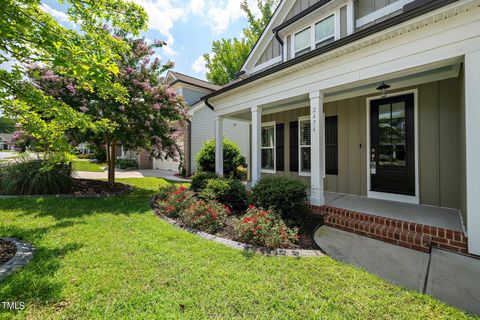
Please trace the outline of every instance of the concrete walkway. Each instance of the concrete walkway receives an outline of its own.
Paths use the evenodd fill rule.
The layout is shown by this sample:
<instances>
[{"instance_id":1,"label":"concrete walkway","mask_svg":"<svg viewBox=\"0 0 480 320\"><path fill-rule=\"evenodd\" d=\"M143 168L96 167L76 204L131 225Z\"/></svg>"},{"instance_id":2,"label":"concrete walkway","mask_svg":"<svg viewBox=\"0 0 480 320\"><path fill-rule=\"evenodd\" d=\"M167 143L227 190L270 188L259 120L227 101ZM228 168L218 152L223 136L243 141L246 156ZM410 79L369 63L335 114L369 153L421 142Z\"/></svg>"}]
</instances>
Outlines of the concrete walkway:
<instances>
[{"instance_id":1,"label":"concrete walkway","mask_svg":"<svg viewBox=\"0 0 480 320\"><path fill-rule=\"evenodd\" d=\"M432 248L431 254L422 253L387 243L329 227L323 226L317 230L314 236L314 240L325 253L334 258L344 262L358 266L388 281L406 288L431 295L447 303L465 310L470 313L480 315L480 260Z\"/></svg>"},{"instance_id":2,"label":"concrete walkway","mask_svg":"<svg viewBox=\"0 0 480 320\"><path fill-rule=\"evenodd\" d=\"M177 177L173 171L165 170L137 170L135 171L116 171L115 174L116 178L137 178L152 177L163 178L171 181L180 182L190 182L190 180L184 179ZM83 179L108 179L108 171L102 172L88 172L76 171L76 177Z\"/></svg>"}]
</instances>

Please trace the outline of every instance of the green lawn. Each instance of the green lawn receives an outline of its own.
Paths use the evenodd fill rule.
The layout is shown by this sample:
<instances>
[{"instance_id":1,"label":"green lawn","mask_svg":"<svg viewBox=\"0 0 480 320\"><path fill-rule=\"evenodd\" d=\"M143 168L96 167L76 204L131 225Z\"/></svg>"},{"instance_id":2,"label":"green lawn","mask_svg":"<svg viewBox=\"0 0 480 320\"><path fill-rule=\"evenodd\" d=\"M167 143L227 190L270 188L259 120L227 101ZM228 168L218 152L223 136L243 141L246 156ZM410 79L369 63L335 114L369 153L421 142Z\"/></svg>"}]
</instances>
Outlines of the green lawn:
<instances>
[{"instance_id":1,"label":"green lawn","mask_svg":"<svg viewBox=\"0 0 480 320\"><path fill-rule=\"evenodd\" d=\"M79 160L74 162L73 163L73 169L77 171L90 172L102 172L106 171L103 168L107 165L104 163L99 164L95 163L91 163L90 161L86 160Z\"/></svg>"},{"instance_id":2,"label":"green lawn","mask_svg":"<svg viewBox=\"0 0 480 320\"><path fill-rule=\"evenodd\" d=\"M269 257L241 252L203 239L172 227L156 217L149 208L149 200L159 186L168 183L161 179L146 178L122 180L139 188L133 193L119 198L99 199L63 199L59 198L5 199L0 200L0 235L21 238L33 243L38 250L32 263L0 284L0 301L24 301L28 309L18 313L0 312L0 316L39 319L50 318L153 319L203 319L207 318L226 319L240 318L257 319L436 319L468 318L465 314L430 297L394 286L362 270L336 261L328 257L304 258Z\"/></svg>"}]
</instances>

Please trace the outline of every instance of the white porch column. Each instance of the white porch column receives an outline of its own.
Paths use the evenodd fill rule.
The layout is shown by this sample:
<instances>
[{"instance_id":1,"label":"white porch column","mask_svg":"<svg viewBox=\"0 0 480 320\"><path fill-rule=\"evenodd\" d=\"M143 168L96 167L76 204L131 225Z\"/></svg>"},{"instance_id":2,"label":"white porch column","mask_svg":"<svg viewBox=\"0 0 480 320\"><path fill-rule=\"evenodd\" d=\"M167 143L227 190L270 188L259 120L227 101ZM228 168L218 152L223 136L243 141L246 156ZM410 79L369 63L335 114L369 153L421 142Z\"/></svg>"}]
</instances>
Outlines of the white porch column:
<instances>
[{"instance_id":1,"label":"white porch column","mask_svg":"<svg viewBox=\"0 0 480 320\"><path fill-rule=\"evenodd\" d=\"M325 120L323 108L323 102L324 98L323 93L319 91L310 93L310 112L311 134L311 197L310 202L314 205L322 205L325 203L324 192L325 156L325 142L324 138L325 130Z\"/></svg>"},{"instance_id":2,"label":"white porch column","mask_svg":"<svg viewBox=\"0 0 480 320\"><path fill-rule=\"evenodd\" d=\"M252 170L251 168L252 183L254 184L260 180L261 176L261 127L262 107L251 107L252 117Z\"/></svg>"},{"instance_id":3,"label":"white porch column","mask_svg":"<svg viewBox=\"0 0 480 320\"><path fill-rule=\"evenodd\" d=\"M218 117L214 119L215 125L215 141L216 145L215 154L215 171L218 176L223 176L224 174L223 161L223 119L222 117Z\"/></svg>"},{"instance_id":4,"label":"white porch column","mask_svg":"<svg viewBox=\"0 0 480 320\"><path fill-rule=\"evenodd\" d=\"M480 255L480 143L479 145L480 132L480 51L466 54L464 63L465 73L465 115L466 159L466 197L468 246L469 252L473 254Z\"/></svg>"}]
</instances>

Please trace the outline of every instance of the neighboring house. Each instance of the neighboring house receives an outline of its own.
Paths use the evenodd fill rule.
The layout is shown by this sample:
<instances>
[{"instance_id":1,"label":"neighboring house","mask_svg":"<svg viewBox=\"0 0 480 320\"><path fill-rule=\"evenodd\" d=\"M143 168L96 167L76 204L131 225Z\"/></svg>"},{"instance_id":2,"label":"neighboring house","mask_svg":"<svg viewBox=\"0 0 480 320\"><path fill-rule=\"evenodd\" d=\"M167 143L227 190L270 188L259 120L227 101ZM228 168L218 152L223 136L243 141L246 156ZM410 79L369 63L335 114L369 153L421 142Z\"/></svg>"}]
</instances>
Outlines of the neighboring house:
<instances>
[{"instance_id":1,"label":"neighboring house","mask_svg":"<svg viewBox=\"0 0 480 320\"><path fill-rule=\"evenodd\" d=\"M15 146L14 142L13 141L13 134L1 133L0 134L0 150L14 150Z\"/></svg>"},{"instance_id":2,"label":"neighboring house","mask_svg":"<svg viewBox=\"0 0 480 320\"><path fill-rule=\"evenodd\" d=\"M189 115L191 116L189 126L183 130L182 138L177 142L184 152L185 163L184 165L188 176L197 170L195 160L196 156L206 141L215 138L214 125L215 113L201 101L202 97L222 88L203 80L198 79L176 72L170 71L165 78L171 88L175 90L177 94L183 97L185 101L190 107ZM249 122L241 120L232 120L226 119L224 125L224 137L231 140L239 145L242 153L248 161L249 157ZM164 169L178 171L179 161L167 160L164 161L153 159L153 167L156 169Z\"/></svg>"},{"instance_id":3,"label":"neighboring house","mask_svg":"<svg viewBox=\"0 0 480 320\"><path fill-rule=\"evenodd\" d=\"M383 0L283 0L244 64L237 80L204 97L204 103L215 110L217 138L227 131L225 127L231 120L251 122L251 177L254 184L262 175L274 174L300 179L310 186L312 207L326 210L326 192L359 196L368 200L379 199L417 204L418 215L429 207L439 221L443 219L440 208L449 208L461 213L466 231L450 238L442 233L458 234L433 222L422 230L410 220L402 225L419 236L427 234L438 247L480 256L480 0ZM354 225L343 220L345 228L360 232L357 220ZM222 139L217 139L217 160L222 158ZM402 246L403 235L389 240ZM222 173L222 160L217 162L217 172ZM385 228L388 224L374 227Z\"/></svg>"}]
</instances>

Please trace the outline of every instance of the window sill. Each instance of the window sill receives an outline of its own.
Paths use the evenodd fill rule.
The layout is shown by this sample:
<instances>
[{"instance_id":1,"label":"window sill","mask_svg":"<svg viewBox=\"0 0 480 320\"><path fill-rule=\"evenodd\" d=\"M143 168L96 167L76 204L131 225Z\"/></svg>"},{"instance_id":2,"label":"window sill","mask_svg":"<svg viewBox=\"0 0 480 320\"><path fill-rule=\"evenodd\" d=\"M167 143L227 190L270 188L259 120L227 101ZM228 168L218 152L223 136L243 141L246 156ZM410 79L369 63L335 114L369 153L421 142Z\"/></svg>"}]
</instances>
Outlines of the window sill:
<instances>
[{"instance_id":1,"label":"window sill","mask_svg":"<svg viewBox=\"0 0 480 320\"><path fill-rule=\"evenodd\" d=\"M311 177L311 173L309 172L299 172L299 174L298 172L299 176L307 177Z\"/></svg>"},{"instance_id":2,"label":"window sill","mask_svg":"<svg viewBox=\"0 0 480 320\"><path fill-rule=\"evenodd\" d=\"M262 169L261 172L261 173L274 174L276 173L276 170L266 170Z\"/></svg>"}]
</instances>

